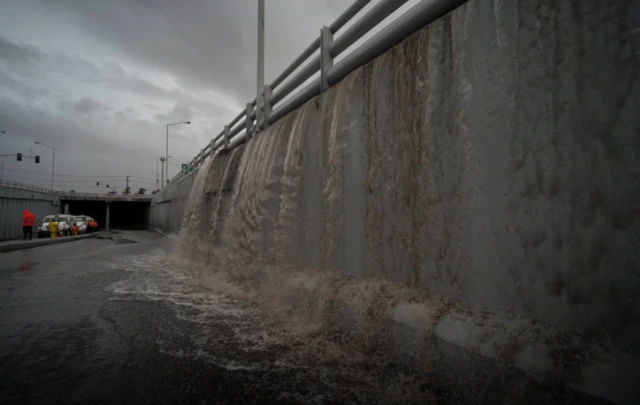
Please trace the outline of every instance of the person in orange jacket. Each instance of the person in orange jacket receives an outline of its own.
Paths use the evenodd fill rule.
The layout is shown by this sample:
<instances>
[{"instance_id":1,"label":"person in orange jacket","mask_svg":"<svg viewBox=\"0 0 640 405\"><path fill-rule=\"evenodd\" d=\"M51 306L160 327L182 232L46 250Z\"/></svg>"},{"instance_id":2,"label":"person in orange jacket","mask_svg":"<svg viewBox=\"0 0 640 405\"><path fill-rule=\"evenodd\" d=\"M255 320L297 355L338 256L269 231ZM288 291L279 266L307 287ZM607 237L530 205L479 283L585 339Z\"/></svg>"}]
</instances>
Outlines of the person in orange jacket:
<instances>
[{"instance_id":1,"label":"person in orange jacket","mask_svg":"<svg viewBox=\"0 0 640 405\"><path fill-rule=\"evenodd\" d=\"M22 224L23 230L23 240L31 240L33 235L33 227L35 223L35 215L28 210L29 209L24 209L23 212Z\"/></svg>"},{"instance_id":2,"label":"person in orange jacket","mask_svg":"<svg viewBox=\"0 0 640 405\"><path fill-rule=\"evenodd\" d=\"M72 236L77 236L79 231L79 227L78 227L77 223L74 222L71 228Z\"/></svg>"}]
</instances>

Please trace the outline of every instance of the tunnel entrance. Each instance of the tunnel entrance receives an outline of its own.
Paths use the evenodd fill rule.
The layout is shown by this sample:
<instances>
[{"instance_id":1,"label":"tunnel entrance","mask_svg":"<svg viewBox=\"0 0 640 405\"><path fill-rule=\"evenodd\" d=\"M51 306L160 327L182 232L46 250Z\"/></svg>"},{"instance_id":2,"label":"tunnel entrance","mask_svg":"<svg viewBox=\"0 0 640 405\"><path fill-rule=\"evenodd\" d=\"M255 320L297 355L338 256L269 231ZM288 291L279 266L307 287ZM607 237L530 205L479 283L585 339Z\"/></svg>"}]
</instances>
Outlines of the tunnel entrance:
<instances>
[{"instance_id":1,"label":"tunnel entrance","mask_svg":"<svg viewBox=\"0 0 640 405\"><path fill-rule=\"evenodd\" d=\"M110 208L111 228L116 229L139 230L145 230L149 229L149 216L150 202L112 202Z\"/></svg>"},{"instance_id":2,"label":"tunnel entrance","mask_svg":"<svg viewBox=\"0 0 640 405\"><path fill-rule=\"evenodd\" d=\"M110 229L140 230L145 230L149 229L149 217L150 203L145 201L141 202L135 201L115 201L110 203ZM69 213L73 215L87 215L92 217L98 222L100 229L105 229L106 225L107 202L103 201L89 200L61 200L62 205L68 204L69 208Z\"/></svg>"},{"instance_id":3,"label":"tunnel entrance","mask_svg":"<svg viewBox=\"0 0 640 405\"><path fill-rule=\"evenodd\" d=\"M78 216L81 215L85 215L93 217L98 223L100 228L104 228L105 223L106 219L106 201L61 201L62 206L68 203L69 209L69 214Z\"/></svg>"}]
</instances>

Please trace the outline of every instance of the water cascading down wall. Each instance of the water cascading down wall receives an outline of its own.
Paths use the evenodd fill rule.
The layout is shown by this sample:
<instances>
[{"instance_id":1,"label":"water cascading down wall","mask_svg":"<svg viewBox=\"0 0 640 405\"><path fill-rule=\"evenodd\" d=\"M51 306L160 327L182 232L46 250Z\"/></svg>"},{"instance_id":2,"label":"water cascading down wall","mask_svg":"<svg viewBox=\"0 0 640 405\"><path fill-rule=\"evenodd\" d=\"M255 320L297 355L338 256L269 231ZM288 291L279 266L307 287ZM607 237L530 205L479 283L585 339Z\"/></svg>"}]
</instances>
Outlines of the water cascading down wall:
<instances>
[{"instance_id":1,"label":"water cascading down wall","mask_svg":"<svg viewBox=\"0 0 640 405\"><path fill-rule=\"evenodd\" d=\"M636 352L640 346L638 251L638 212L640 149L638 108L640 104L639 61L640 37L632 18L640 12L638 2L542 1L496 2L473 0L425 28L253 138L249 143L209 160L195 173L157 195L152 208L152 225L165 231L186 233L214 264L220 257L232 258L239 268L293 267L309 272L331 271L346 277L389 280L422 292L491 311L526 315L540 323L590 336L602 336Z\"/></svg>"}]
</instances>

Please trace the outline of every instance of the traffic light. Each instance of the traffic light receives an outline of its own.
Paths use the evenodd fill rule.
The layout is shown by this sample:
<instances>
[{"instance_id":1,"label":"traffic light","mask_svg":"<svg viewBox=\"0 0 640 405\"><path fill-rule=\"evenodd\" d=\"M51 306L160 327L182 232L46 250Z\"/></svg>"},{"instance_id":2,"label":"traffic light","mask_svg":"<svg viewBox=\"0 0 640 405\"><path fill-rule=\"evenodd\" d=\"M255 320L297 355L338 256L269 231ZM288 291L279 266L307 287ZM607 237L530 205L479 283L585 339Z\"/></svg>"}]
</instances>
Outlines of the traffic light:
<instances>
[{"instance_id":1,"label":"traffic light","mask_svg":"<svg viewBox=\"0 0 640 405\"><path fill-rule=\"evenodd\" d=\"M35 163L38 164L40 163L40 156L36 155L35 158Z\"/></svg>"},{"instance_id":2,"label":"traffic light","mask_svg":"<svg viewBox=\"0 0 640 405\"><path fill-rule=\"evenodd\" d=\"M22 161L22 153L17 153L17 161Z\"/></svg>"}]
</instances>

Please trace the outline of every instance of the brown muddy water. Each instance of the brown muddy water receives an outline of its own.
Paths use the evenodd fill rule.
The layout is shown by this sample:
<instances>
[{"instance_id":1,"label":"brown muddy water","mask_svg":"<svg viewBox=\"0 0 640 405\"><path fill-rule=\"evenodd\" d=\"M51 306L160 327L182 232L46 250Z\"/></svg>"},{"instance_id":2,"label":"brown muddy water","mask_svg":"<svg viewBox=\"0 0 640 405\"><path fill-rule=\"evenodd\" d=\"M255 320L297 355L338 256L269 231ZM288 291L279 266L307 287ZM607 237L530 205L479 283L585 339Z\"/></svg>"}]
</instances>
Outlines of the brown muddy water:
<instances>
[{"instance_id":1,"label":"brown muddy water","mask_svg":"<svg viewBox=\"0 0 640 405\"><path fill-rule=\"evenodd\" d=\"M174 310L177 321L175 329L167 324L160 330L156 342L161 352L172 357L204 362L233 371L241 372L249 385L256 387L267 384L266 390L278 392L277 399L299 403L441 403L430 389L428 379L401 367L385 356L379 341L366 341L369 331L364 328L348 337L329 320L333 301L327 291L315 294L326 294L327 300L300 300L307 303L305 307L293 308L283 292L281 284L275 282L259 289L240 283L222 272L211 272L209 266L201 266L166 249L155 249L147 254L118 257L109 264L110 268L129 271L129 278L114 283L109 287L114 301L142 301L167 303ZM391 293L378 285L371 284L359 294L352 294L355 299L370 307L377 301L386 303ZM343 285L342 294L349 294L351 286ZM179 325L185 322L195 327L180 329ZM282 378L264 378L265 373L278 375ZM279 285L280 291L273 291L270 286ZM322 284L336 286L336 280ZM176 339L189 342L176 345ZM375 328L374 320L367 328ZM376 319L373 313L369 320Z\"/></svg>"}]
</instances>

